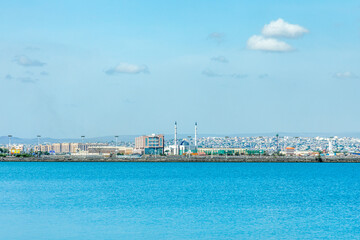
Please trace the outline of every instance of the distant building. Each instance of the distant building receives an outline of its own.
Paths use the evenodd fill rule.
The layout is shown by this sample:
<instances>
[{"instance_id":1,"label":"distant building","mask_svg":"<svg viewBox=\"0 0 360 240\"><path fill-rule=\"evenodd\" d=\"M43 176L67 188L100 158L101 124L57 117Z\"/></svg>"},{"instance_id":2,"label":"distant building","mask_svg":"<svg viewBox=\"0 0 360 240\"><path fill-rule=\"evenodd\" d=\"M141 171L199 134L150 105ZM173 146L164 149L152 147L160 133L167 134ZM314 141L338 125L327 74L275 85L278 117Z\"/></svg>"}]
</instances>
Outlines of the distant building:
<instances>
[{"instance_id":1,"label":"distant building","mask_svg":"<svg viewBox=\"0 0 360 240\"><path fill-rule=\"evenodd\" d=\"M79 147L79 143L70 143L70 151L71 153L75 153L80 151Z\"/></svg>"},{"instance_id":2,"label":"distant building","mask_svg":"<svg viewBox=\"0 0 360 240\"><path fill-rule=\"evenodd\" d=\"M286 147L285 152L286 155L290 155L291 156L295 155L295 148L291 147Z\"/></svg>"},{"instance_id":3,"label":"distant building","mask_svg":"<svg viewBox=\"0 0 360 240\"><path fill-rule=\"evenodd\" d=\"M197 136L197 122L195 122L195 137L193 142L193 146L191 143L191 136L190 139L184 139L179 143L181 144L178 143L177 134L177 122L175 122L174 129L174 144L166 147L165 151L167 155L176 155L193 154L197 154L198 143Z\"/></svg>"},{"instance_id":4,"label":"distant building","mask_svg":"<svg viewBox=\"0 0 360 240\"><path fill-rule=\"evenodd\" d=\"M55 143L53 144L52 145L52 152L53 150L55 154L61 153L62 152L61 145L60 143Z\"/></svg>"},{"instance_id":5,"label":"distant building","mask_svg":"<svg viewBox=\"0 0 360 240\"><path fill-rule=\"evenodd\" d=\"M19 154L24 151L24 146L22 145L12 145L10 151L11 154Z\"/></svg>"},{"instance_id":6,"label":"distant building","mask_svg":"<svg viewBox=\"0 0 360 240\"><path fill-rule=\"evenodd\" d=\"M185 140L182 140L179 146L179 154L182 155L187 154L185 153L190 153L195 152L195 146L192 147L189 140L183 139Z\"/></svg>"},{"instance_id":7,"label":"distant building","mask_svg":"<svg viewBox=\"0 0 360 240\"><path fill-rule=\"evenodd\" d=\"M182 155L186 154L195 153L197 152L197 149L195 145L190 145L190 141L188 139L184 139L178 144L176 144L165 147L165 153L168 155Z\"/></svg>"},{"instance_id":8,"label":"distant building","mask_svg":"<svg viewBox=\"0 0 360 240\"><path fill-rule=\"evenodd\" d=\"M95 147L99 147L108 146L108 144L106 143L78 143L78 147L80 151L87 151L90 149L88 148Z\"/></svg>"},{"instance_id":9,"label":"distant building","mask_svg":"<svg viewBox=\"0 0 360 240\"><path fill-rule=\"evenodd\" d=\"M161 134L159 135L152 134L152 135L136 137L135 140L135 150L134 152L142 154L148 154L152 155L159 154L163 154L164 152L164 135Z\"/></svg>"},{"instance_id":10,"label":"distant building","mask_svg":"<svg viewBox=\"0 0 360 240\"><path fill-rule=\"evenodd\" d=\"M94 147L99 147L106 146L109 144L103 143L83 143L85 144L79 143L55 143L51 144L37 145L33 146L34 152L42 151L40 152L47 152L57 154L67 154L71 153L71 154L75 153L84 152L88 151L89 148Z\"/></svg>"},{"instance_id":11,"label":"distant building","mask_svg":"<svg viewBox=\"0 0 360 240\"><path fill-rule=\"evenodd\" d=\"M70 153L70 151L71 153L70 148L71 150L70 145L71 147L70 143L61 143L61 152L64 153Z\"/></svg>"},{"instance_id":12,"label":"distant building","mask_svg":"<svg viewBox=\"0 0 360 240\"><path fill-rule=\"evenodd\" d=\"M88 148L88 153L91 155L96 155L94 154L101 155L120 154L125 155L129 155L133 153L133 148L129 147L125 147L119 146L118 147L112 146L93 146Z\"/></svg>"},{"instance_id":13,"label":"distant building","mask_svg":"<svg viewBox=\"0 0 360 240\"><path fill-rule=\"evenodd\" d=\"M256 154L262 154L265 152L263 151L252 151L255 153L249 152L245 149L239 148L198 148L198 153L201 155L200 153L204 153L206 155L224 155L226 154L231 155L235 155Z\"/></svg>"},{"instance_id":14,"label":"distant building","mask_svg":"<svg viewBox=\"0 0 360 240\"><path fill-rule=\"evenodd\" d=\"M51 145L40 145L40 151L43 152L50 152L51 150Z\"/></svg>"}]
</instances>

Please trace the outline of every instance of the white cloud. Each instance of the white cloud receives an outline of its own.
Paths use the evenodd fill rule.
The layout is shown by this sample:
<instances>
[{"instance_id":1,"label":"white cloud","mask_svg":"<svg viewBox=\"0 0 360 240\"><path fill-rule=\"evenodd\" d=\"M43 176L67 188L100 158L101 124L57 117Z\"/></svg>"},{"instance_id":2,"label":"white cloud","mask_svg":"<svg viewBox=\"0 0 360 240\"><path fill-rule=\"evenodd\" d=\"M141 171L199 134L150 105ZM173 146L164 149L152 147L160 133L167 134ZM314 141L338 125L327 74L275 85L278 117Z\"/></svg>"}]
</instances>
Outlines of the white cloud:
<instances>
[{"instance_id":1,"label":"white cloud","mask_svg":"<svg viewBox=\"0 0 360 240\"><path fill-rule=\"evenodd\" d=\"M211 39L217 42L218 43L222 43L220 42L224 41L224 39L225 35L222 33L216 32L212 32L214 33L211 33L208 35L208 39Z\"/></svg>"},{"instance_id":2,"label":"white cloud","mask_svg":"<svg viewBox=\"0 0 360 240\"><path fill-rule=\"evenodd\" d=\"M228 77L232 78L241 79L245 78L248 76L245 74L235 74L237 73L231 74L221 74L213 72L212 70L207 69L203 71L202 70L202 74L208 77L212 77L216 78L223 77Z\"/></svg>"},{"instance_id":3,"label":"white cloud","mask_svg":"<svg viewBox=\"0 0 360 240\"><path fill-rule=\"evenodd\" d=\"M16 57L15 57L14 61L18 64L25 67L40 67L45 65L46 64L38 60L27 58L29 57L23 56L18 56Z\"/></svg>"},{"instance_id":4,"label":"white cloud","mask_svg":"<svg viewBox=\"0 0 360 240\"><path fill-rule=\"evenodd\" d=\"M228 63L229 62L227 58L223 56L219 56L211 58L212 61L215 61L223 63Z\"/></svg>"},{"instance_id":5,"label":"white cloud","mask_svg":"<svg viewBox=\"0 0 360 240\"><path fill-rule=\"evenodd\" d=\"M35 83L39 80L31 77L13 77L12 75L8 74L5 77L6 80L14 80L24 83Z\"/></svg>"},{"instance_id":6,"label":"white cloud","mask_svg":"<svg viewBox=\"0 0 360 240\"><path fill-rule=\"evenodd\" d=\"M265 73L266 74L260 74L258 77L261 79L268 78L269 76L269 75Z\"/></svg>"},{"instance_id":7,"label":"white cloud","mask_svg":"<svg viewBox=\"0 0 360 240\"><path fill-rule=\"evenodd\" d=\"M228 76L238 79L243 79L248 77L248 75L244 74L232 74Z\"/></svg>"},{"instance_id":8,"label":"white cloud","mask_svg":"<svg viewBox=\"0 0 360 240\"><path fill-rule=\"evenodd\" d=\"M27 77L19 77L21 78L17 78L17 80L22 82L25 83L35 83L39 80L33 78Z\"/></svg>"},{"instance_id":9,"label":"white cloud","mask_svg":"<svg viewBox=\"0 0 360 240\"><path fill-rule=\"evenodd\" d=\"M208 77L219 77L223 76L222 74L218 74L214 72L211 70L207 70L209 69L202 71L202 74Z\"/></svg>"},{"instance_id":10,"label":"white cloud","mask_svg":"<svg viewBox=\"0 0 360 240\"><path fill-rule=\"evenodd\" d=\"M270 23L265 25L262 30L262 34L267 37L281 37L292 38L296 38L300 37L309 32L307 29L299 25L287 23L283 19L279 18L279 19L275 21L271 21Z\"/></svg>"},{"instance_id":11,"label":"white cloud","mask_svg":"<svg viewBox=\"0 0 360 240\"><path fill-rule=\"evenodd\" d=\"M287 52L293 50L293 49L290 45L285 42L272 38L266 38L262 36L255 35L251 37L250 37L247 42L247 48L253 50L269 51L274 52Z\"/></svg>"},{"instance_id":12,"label":"white cloud","mask_svg":"<svg viewBox=\"0 0 360 240\"><path fill-rule=\"evenodd\" d=\"M341 72L334 74L334 77L340 79L351 79L360 78L357 75L351 72Z\"/></svg>"},{"instance_id":13,"label":"white cloud","mask_svg":"<svg viewBox=\"0 0 360 240\"><path fill-rule=\"evenodd\" d=\"M149 73L149 71L146 65L138 65L126 63L120 63L120 64L116 66L105 71L106 74L111 75L122 73L123 74L134 74L145 73Z\"/></svg>"},{"instance_id":14,"label":"white cloud","mask_svg":"<svg viewBox=\"0 0 360 240\"><path fill-rule=\"evenodd\" d=\"M25 48L25 50L34 51L39 51L40 49L40 48L32 46L29 46Z\"/></svg>"}]
</instances>

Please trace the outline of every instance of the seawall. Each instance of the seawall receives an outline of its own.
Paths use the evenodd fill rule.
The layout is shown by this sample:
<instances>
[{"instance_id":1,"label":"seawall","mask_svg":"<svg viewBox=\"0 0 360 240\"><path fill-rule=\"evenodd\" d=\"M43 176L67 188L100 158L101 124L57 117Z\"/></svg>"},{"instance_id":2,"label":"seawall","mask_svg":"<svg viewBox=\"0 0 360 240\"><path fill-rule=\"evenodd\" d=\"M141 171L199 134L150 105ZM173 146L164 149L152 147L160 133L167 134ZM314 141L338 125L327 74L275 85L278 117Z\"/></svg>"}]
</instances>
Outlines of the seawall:
<instances>
[{"instance_id":1,"label":"seawall","mask_svg":"<svg viewBox=\"0 0 360 240\"><path fill-rule=\"evenodd\" d=\"M35 157L28 157L24 158L20 157L1 157L0 162L317 162L340 163L360 163L360 157L354 156L346 156L342 157L332 156L326 156L319 158L313 157L277 156L227 156L229 157L221 156L193 156L189 157L181 156L160 156L156 157L152 156L144 156L140 158L112 158L97 156L43 156L39 158Z\"/></svg>"}]
</instances>

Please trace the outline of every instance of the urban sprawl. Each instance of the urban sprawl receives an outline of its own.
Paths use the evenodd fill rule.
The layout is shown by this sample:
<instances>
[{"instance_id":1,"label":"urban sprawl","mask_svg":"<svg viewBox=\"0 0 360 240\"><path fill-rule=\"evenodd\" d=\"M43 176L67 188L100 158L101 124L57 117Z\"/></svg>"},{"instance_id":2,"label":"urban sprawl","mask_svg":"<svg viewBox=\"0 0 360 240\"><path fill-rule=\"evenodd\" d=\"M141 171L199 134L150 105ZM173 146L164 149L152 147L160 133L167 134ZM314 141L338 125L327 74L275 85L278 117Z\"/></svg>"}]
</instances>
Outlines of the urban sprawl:
<instances>
[{"instance_id":1,"label":"urban sprawl","mask_svg":"<svg viewBox=\"0 0 360 240\"><path fill-rule=\"evenodd\" d=\"M114 157L140 157L144 155L158 156L171 155L201 156L212 155L275 155L298 156L335 156L360 155L360 139L349 137L303 137L281 136L232 137L227 136L221 137L203 137L199 138L197 135L197 123L195 123L195 134L182 139L178 139L177 130L177 124L175 121L174 132L174 138L169 140L165 139L163 134L154 134L136 137L134 142L118 142L118 136L114 136L114 140L109 142L95 143L90 143L86 142L85 137L81 136L81 142L70 142L48 143L41 142L41 137L39 134L37 144L11 144L12 135L8 135L9 143L5 145L0 146L0 156L4 157L9 155L22 156L62 155L91 156Z\"/></svg>"}]
</instances>

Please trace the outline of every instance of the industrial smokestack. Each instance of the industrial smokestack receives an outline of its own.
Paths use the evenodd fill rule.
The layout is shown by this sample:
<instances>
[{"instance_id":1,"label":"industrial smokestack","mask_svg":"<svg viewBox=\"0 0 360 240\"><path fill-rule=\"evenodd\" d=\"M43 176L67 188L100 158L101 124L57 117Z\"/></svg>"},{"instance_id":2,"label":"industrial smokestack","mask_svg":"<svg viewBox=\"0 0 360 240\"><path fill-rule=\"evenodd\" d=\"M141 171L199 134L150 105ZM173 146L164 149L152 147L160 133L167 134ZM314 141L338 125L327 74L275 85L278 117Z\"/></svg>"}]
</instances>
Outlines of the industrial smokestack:
<instances>
[{"instance_id":1,"label":"industrial smokestack","mask_svg":"<svg viewBox=\"0 0 360 240\"><path fill-rule=\"evenodd\" d=\"M197 146L197 122L195 122L195 140L194 138L195 143L194 144L196 148Z\"/></svg>"},{"instance_id":2,"label":"industrial smokestack","mask_svg":"<svg viewBox=\"0 0 360 240\"><path fill-rule=\"evenodd\" d=\"M174 133L174 144L175 148L174 151L174 155L178 155L179 151L178 152L177 139L177 123L175 120Z\"/></svg>"},{"instance_id":3,"label":"industrial smokestack","mask_svg":"<svg viewBox=\"0 0 360 240\"><path fill-rule=\"evenodd\" d=\"M174 133L175 131L174 136L174 145L177 146L177 123L175 120Z\"/></svg>"}]
</instances>

